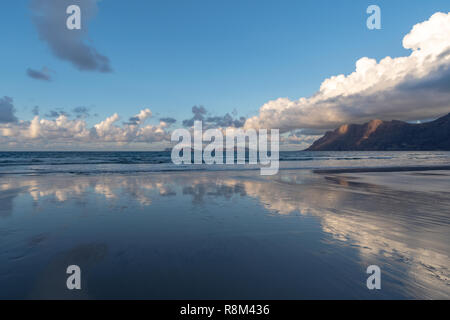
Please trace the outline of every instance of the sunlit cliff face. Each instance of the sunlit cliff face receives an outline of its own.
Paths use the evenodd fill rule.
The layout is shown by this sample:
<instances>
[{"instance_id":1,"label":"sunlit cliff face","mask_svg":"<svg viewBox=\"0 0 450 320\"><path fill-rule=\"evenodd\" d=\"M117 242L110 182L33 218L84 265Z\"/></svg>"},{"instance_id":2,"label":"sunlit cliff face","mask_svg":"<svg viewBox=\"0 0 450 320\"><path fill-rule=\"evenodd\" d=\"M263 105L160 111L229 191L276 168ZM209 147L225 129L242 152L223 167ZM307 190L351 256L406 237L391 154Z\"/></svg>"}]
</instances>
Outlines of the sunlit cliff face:
<instances>
[{"instance_id":1,"label":"sunlit cliff face","mask_svg":"<svg viewBox=\"0 0 450 320\"><path fill-rule=\"evenodd\" d=\"M257 200L263 209L262 214L293 216L297 215L315 217L320 224L323 232L339 245L348 246L358 250L361 264L368 265L378 261L381 257L403 262L407 266L406 273L420 285L421 291L420 296L434 296L448 292L450 273L448 269L449 261L448 251L442 244L448 242L446 238L446 226L434 223L436 217L444 212L450 212L450 197L445 193L433 193L432 198L425 192L416 192L406 187L396 189L361 181L353 176L302 174L287 171L283 171L279 176L270 178L254 177L250 172L231 179L229 174L199 174L195 176L182 174L135 176L114 175L110 176L72 176L60 179L41 179L37 177L3 178L0 183L0 199L3 208L11 208L15 196L28 194L39 207L40 202L52 200L57 202L82 201L93 195L99 197L97 201L105 201L110 206L120 206L120 199L126 198L140 206L151 206L153 202L162 197L182 197L184 202L178 205L194 205L214 210L214 200L233 201L233 197L243 197ZM407 287L402 290L411 290L410 295L417 295L416 291ZM0 212L0 218L8 218L8 213ZM421 177L415 176L415 183L419 183ZM186 204L186 199L192 200Z\"/></svg>"}]
</instances>

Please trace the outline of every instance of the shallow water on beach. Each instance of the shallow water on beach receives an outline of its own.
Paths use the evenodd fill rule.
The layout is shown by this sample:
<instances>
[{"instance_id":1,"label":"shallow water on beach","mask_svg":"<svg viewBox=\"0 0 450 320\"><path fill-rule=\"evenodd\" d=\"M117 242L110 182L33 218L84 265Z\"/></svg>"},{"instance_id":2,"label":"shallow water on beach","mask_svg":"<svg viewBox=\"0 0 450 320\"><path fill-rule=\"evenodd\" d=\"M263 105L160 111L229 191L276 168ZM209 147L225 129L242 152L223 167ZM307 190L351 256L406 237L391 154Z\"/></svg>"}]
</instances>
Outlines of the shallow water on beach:
<instances>
[{"instance_id":1,"label":"shallow water on beach","mask_svg":"<svg viewBox=\"0 0 450 320\"><path fill-rule=\"evenodd\" d=\"M182 172L139 174L86 175L57 174L51 175L5 175L0 178L0 298L179 299L299 299L358 298L363 299L450 298L450 171L414 172L317 174L307 170L282 170L276 177L261 177L257 171L215 172ZM82 272L82 290L74 292L66 289L66 268L70 265L80 265ZM382 290L368 290L366 285L368 265L379 265L382 273Z\"/></svg>"}]
</instances>

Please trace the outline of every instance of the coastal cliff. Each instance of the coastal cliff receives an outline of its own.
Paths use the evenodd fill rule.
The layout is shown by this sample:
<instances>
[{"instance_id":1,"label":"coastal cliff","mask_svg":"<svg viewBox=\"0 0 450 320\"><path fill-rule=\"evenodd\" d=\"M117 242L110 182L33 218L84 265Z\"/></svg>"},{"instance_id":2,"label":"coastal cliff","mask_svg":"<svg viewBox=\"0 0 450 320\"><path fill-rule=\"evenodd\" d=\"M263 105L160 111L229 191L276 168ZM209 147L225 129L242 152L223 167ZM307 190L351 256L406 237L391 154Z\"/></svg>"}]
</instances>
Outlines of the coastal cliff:
<instances>
[{"instance_id":1,"label":"coastal cliff","mask_svg":"<svg viewBox=\"0 0 450 320\"><path fill-rule=\"evenodd\" d=\"M450 114L433 121L425 123L415 124L395 120L391 121L373 120L367 123L361 125L355 124L345 124L333 131L328 132L321 138L313 143L306 151L395 151L420 150L427 151L450 150Z\"/></svg>"}]
</instances>

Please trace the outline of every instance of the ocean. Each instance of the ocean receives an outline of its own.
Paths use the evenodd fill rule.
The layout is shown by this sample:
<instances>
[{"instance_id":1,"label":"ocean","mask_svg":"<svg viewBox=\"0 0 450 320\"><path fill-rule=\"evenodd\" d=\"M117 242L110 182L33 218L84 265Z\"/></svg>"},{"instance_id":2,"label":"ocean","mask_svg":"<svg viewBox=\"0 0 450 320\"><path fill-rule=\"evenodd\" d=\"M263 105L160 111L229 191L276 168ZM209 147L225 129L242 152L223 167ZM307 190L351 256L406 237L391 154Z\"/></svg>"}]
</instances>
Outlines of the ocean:
<instances>
[{"instance_id":1,"label":"ocean","mask_svg":"<svg viewBox=\"0 0 450 320\"><path fill-rule=\"evenodd\" d=\"M151 152L0 152L0 174L49 174L62 173L85 174L128 173L139 172L200 171L247 170L256 170L260 166L254 165L176 165L172 163L170 151L155 151ZM428 166L441 166L450 165L450 152L356 152L319 152L297 151L281 151L279 157L281 170L294 169L333 169L381 167Z\"/></svg>"}]
</instances>

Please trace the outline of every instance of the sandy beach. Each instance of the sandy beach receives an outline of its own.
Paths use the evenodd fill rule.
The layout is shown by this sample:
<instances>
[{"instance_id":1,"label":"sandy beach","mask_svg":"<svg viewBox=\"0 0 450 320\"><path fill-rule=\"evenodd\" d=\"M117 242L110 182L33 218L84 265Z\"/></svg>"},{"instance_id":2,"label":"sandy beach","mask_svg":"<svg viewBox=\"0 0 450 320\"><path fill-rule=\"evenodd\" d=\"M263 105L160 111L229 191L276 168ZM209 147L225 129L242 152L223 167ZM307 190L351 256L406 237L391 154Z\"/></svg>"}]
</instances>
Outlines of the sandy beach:
<instances>
[{"instance_id":1,"label":"sandy beach","mask_svg":"<svg viewBox=\"0 0 450 320\"><path fill-rule=\"evenodd\" d=\"M318 173L308 170L283 170L275 177L261 177L257 171L199 172L181 172L138 174L83 175L63 174L35 175L3 175L0 184L0 298L115 299L330 299L415 299L448 298L450 294L449 246L450 240L450 194L448 186L450 170L423 171ZM83 291L71 292L65 288L65 268L72 264L79 265L83 271ZM366 267L377 264L382 270L382 290L371 291L366 288Z\"/></svg>"}]
</instances>

